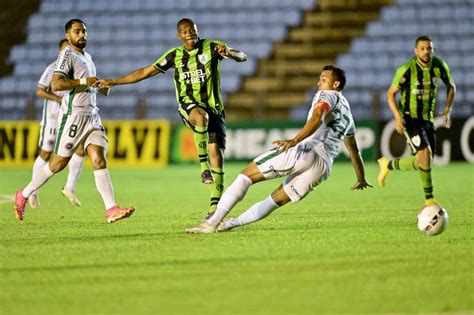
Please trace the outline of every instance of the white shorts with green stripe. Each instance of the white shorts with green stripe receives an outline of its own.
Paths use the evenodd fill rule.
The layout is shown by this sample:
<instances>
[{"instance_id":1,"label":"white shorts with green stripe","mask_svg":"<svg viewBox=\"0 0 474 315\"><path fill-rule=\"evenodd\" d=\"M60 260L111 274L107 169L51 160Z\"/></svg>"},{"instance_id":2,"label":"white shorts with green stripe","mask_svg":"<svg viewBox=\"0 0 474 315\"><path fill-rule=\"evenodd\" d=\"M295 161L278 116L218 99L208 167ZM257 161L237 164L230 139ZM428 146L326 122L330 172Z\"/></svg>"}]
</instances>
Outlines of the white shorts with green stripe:
<instances>
[{"instance_id":1,"label":"white shorts with green stripe","mask_svg":"<svg viewBox=\"0 0 474 315\"><path fill-rule=\"evenodd\" d=\"M321 182L327 179L330 173L330 170L321 154L316 151L311 145L305 144L300 144L284 152L279 152L275 149L269 151L261 155L254 159L260 171L266 179L270 179L287 176L283 183L283 188L293 203L302 199Z\"/></svg>"},{"instance_id":2,"label":"white shorts with green stripe","mask_svg":"<svg viewBox=\"0 0 474 315\"><path fill-rule=\"evenodd\" d=\"M56 142L58 123L58 117L47 117L47 116L42 119L41 123L40 134L38 143L38 147L42 150L46 152L53 152Z\"/></svg>"},{"instance_id":3,"label":"white shorts with green stripe","mask_svg":"<svg viewBox=\"0 0 474 315\"><path fill-rule=\"evenodd\" d=\"M54 151L58 155L64 157L70 157L81 143L83 143L85 149L90 144L100 146L107 150L108 146L108 140L103 126L102 125L101 120L98 114L86 115L71 115L63 114L61 117L60 123L58 127L58 133L56 145Z\"/></svg>"}]
</instances>

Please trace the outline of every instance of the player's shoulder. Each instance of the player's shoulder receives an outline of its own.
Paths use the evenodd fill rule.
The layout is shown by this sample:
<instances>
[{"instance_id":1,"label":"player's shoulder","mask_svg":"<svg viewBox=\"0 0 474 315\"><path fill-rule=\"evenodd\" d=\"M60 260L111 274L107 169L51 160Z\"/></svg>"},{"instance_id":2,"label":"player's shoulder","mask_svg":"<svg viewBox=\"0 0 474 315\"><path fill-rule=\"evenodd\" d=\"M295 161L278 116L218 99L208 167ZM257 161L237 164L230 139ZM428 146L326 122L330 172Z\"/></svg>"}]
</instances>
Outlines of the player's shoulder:
<instances>
[{"instance_id":1,"label":"player's shoulder","mask_svg":"<svg viewBox=\"0 0 474 315\"><path fill-rule=\"evenodd\" d=\"M416 63L416 58L414 57L412 57L405 63L401 65L397 68L397 72L404 72L411 68L412 65Z\"/></svg>"},{"instance_id":2,"label":"player's shoulder","mask_svg":"<svg viewBox=\"0 0 474 315\"><path fill-rule=\"evenodd\" d=\"M433 56L432 61L432 65L433 67L437 67L441 66L445 68L447 68L447 64L445 60L440 57L436 56Z\"/></svg>"},{"instance_id":3,"label":"player's shoulder","mask_svg":"<svg viewBox=\"0 0 474 315\"><path fill-rule=\"evenodd\" d=\"M208 44L209 45L226 45L226 43L224 41L215 39L203 39L203 41L204 45Z\"/></svg>"},{"instance_id":4,"label":"player's shoulder","mask_svg":"<svg viewBox=\"0 0 474 315\"><path fill-rule=\"evenodd\" d=\"M322 102L333 103L337 102L337 101L340 97L340 92L335 90L319 90L315 95L314 99L318 102Z\"/></svg>"}]
</instances>

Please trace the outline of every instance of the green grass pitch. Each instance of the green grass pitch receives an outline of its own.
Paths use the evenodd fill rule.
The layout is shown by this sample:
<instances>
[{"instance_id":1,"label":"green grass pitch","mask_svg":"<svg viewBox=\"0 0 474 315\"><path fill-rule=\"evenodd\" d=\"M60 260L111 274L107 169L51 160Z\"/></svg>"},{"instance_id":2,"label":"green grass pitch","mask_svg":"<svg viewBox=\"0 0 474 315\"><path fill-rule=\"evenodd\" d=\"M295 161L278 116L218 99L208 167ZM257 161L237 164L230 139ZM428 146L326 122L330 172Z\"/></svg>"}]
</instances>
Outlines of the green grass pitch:
<instances>
[{"instance_id":1,"label":"green grass pitch","mask_svg":"<svg viewBox=\"0 0 474 315\"><path fill-rule=\"evenodd\" d=\"M433 237L422 235L416 228L416 215L423 202L422 190L418 174L413 172L390 174L384 190L376 186L376 163L366 163L367 177L374 186L372 190L350 191L355 179L350 163L336 163L331 177L300 203L287 205L262 221L234 231L209 235L188 235L183 232L185 227L198 223L207 212L208 188L199 183L199 165L175 165L160 169L110 169L117 201L121 205L134 205L137 209L131 218L112 224L105 224L105 212L90 169L85 169L78 185L78 194L83 204L80 208L71 207L60 193L67 172L56 175L40 192L42 209L27 209L24 222L16 222L8 196L30 179L30 169L0 169L0 314L365 314L369 313L424 314L474 314L473 226L474 220L474 164L452 163L446 166L433 166L433 174L436 197L449 213L449 227L443 234ZM264 199L280 182L275 180L253 186L246 199L239 204L232 214L238 214L255 202ZM233 180L244 164L227 164L226 184Z\"/></svg>"}]
</instances>

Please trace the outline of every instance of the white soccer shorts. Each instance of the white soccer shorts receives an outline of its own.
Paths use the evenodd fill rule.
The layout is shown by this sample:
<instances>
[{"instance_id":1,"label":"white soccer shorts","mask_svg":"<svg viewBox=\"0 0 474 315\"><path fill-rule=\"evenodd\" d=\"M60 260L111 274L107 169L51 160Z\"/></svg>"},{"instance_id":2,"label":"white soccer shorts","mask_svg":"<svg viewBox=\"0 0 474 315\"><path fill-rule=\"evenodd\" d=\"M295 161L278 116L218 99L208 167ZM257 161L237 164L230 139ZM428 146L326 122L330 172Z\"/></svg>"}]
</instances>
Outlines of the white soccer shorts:
<instances>
[{"instance_id":1,"label":"white soccer shorts","mask_svg":"<svg viewBox=\"0 0 474 315\"><path fill-rule=\"evenodd\" d=\"M89 144L92 144L103 147L106 151L108 148L108 140L103 126L102 125L101 120L98 114L94 114L86 116L63 114L60 122L55 152L56 154L63 157L71 157L77 148L83 142L85 150Z\"/></svg>"},{"instance_id":2,"label":"white soccer shorts","mask_svg":"<svg viewBox=\"0 0 474 315\"><path fill-rule=\"evenodd\" d=\"M290 198L292 202L297 202L302 199L321 182L327 179L329 175L329 169L323 158L313 147L307 144L301 144L291 148L286 152L279 152L275 149L267 152L254 159L260 171L266 179L273 179L279 177L288 176L283 183L283 189Z\"/></svg>"},{"instance_id":3,"label":"white soccer shorts","mask_svg":"<svg viewBox=\"0 0 474 315\"><path fill-rule=\"evenodd\" d=\"M56 143L58 120L56 117L44 117L41 123L40 134L38 143L38 147L42 150L48 152L52 152L54 149Z\"/></svg>"}]
</instances>

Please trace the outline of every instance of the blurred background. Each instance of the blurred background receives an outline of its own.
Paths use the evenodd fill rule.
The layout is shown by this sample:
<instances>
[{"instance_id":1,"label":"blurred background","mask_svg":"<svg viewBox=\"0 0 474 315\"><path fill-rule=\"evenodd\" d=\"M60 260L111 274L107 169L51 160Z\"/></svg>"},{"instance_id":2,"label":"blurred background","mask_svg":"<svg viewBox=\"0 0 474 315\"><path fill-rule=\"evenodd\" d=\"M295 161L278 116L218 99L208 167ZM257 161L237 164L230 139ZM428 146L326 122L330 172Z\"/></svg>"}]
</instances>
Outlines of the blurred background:
<instances>
[{"instance_id":1,"label":"blurred background","mask_svg":"<svg viewBox=\"0 0 474 315\"><path fill-rule=\"evenodd\" d=\"M221 69L221 84L229 123L292 122L304 122L322 66L333 63L346 70L348 80L344 93L350 102L355 120L374 126L374 143L379 143L385 125L393 118L385 100L385 94L398 67L412 57L416 37L426 34L432 36L437 55L449 64L457 89L453 117L460 119L461 127L455 135L461 137L465 123L473 116L474 90L474 1L468 0L161 0L80 0L4 0L0 17L2 24L0 31L0 120L40 120L43 101L34 95L38 80L45 67L57 58L57 43L64 35L64 23L75 17L85 20L88 30L87 49L94 59L99 77L112 78L151 64L167 50L180 44L176 36L176 22L183 17L191 18L198 24L201 38L218 39L247 53L248 62L240 63L224 60ZM180 125L171 72L132 85L116 87L109 97L99 97L101 119L139 120L144 119L165 119L172 125ZM438 96L438 111L444 108L447 90L442 83ZM467 141L469 154L460 159L472 159L472 126L469 122ZM383 149L376 145L372 154L375 158ZM462 156L463 143L455 145Z\"/></svg>"}]
</instances>

